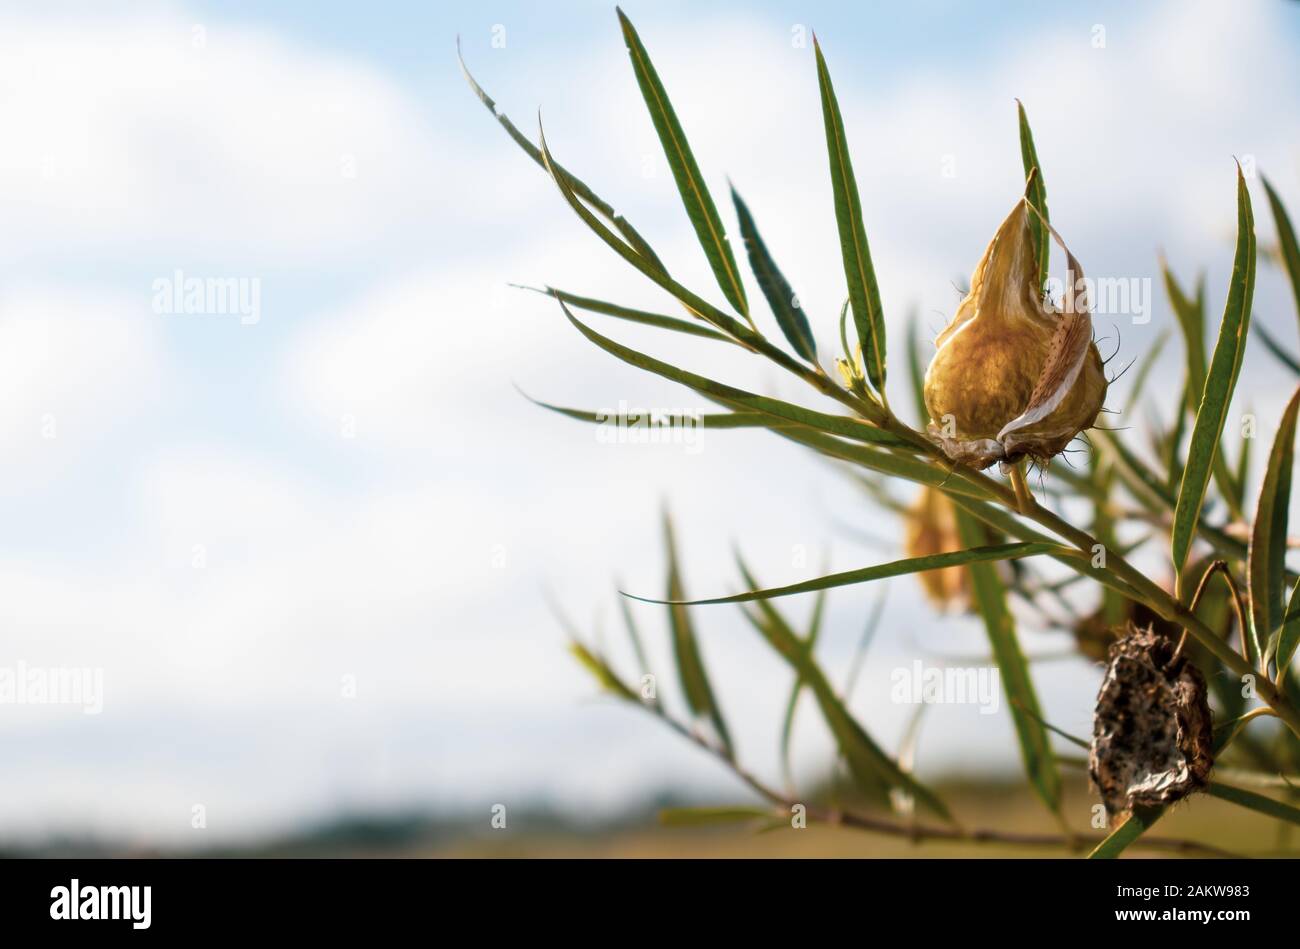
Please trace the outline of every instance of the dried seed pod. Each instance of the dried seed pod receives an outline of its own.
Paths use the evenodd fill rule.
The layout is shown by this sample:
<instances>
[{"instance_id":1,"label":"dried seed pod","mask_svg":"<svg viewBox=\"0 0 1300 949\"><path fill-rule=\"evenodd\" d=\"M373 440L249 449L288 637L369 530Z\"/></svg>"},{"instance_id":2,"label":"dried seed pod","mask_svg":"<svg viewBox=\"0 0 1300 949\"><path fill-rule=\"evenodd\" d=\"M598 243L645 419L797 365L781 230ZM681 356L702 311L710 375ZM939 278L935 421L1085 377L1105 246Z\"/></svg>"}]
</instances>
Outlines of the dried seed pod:
<instances>
[{"instance_id":1,"label":"dried seed pod","mask_svg":"<svg viewBox=\"0 0 1300 949\"><path fill-rule=\"evenodd\" d=\"M1134 807L1168 805L1204 786L1213 763L1212 723L1203 675L1177 651L1175 642L1149 628L1142 629L1129 624L1123 636L1110 647L1108 667L1098 696L1089 764L1090 776L1110 816L1129 814Z\"/></svg>"},{"instance_id":2,"label":"dried seed pod","mask_svg":"<svg viewBox=\"0 0 1300 949\"><path fill-rule=\"evenodd\" d=\"M961 550L963 546L958 535L955 510L951 501L944 493L931 486L925 486L907 513L905 547L909 559ZM969 599L969 582L967 570L959 566L920 572L917 576L928 598L942 611L956 604L965 605Z\"/></svg>"},{"instance_id":3,"label":"dried seed pod","mask_svg":"<svg viewBox=\"0 0 1300 949\"><path fill-rule=\"evenodd\" d=\"M1049 304L1039 286L1037 253L1030 226L1031 207L1022 198L1002 224L972 274L970 290L936 342L937 349L925 376L924 399L930 416L929 435L953 461L982 470L996 461L1013 464L1027 456L1043 462L1061 452L1078 433L1092 426L1102 406L1107 386L1102 361L1091 337L1091 321L1082 287L1082 270L1066 248L1069 275L1061 311Z\"/></svg>"}]
</instances>

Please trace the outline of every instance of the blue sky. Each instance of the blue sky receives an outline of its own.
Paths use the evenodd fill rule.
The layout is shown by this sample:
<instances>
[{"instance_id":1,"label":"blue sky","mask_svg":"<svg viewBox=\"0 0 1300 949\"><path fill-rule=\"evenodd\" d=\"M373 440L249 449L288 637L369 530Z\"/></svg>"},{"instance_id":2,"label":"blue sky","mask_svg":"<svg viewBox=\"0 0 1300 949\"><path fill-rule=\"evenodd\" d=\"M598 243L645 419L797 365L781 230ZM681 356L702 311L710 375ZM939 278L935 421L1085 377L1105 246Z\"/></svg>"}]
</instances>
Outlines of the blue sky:
<instances>
[{"instance_id":1,"label":"blue sky","mask_svg":"<svg viewBox=\"0 0 1300 949\"><path fill-rule=\"evenodd\" d=\"M698 396L616 364L579 340L543 299L506 286L544 283L657 309L668 305L581 230L543 174L514 149L465 87L453 52L458 34L475 75L528 132L540 106L555 153L638 224L687 284L712 286L637 93L610 4L253 3L0 5L0 105L9 143L0 158L0 433L7 455L0 505L0 661L104 668L105 712L0 705L0 730L15 776L0 786L0 835L86 829L192 844L191 806L209 805L208 839L249 837L343 809L525 801L544 794L577 810L614 807L672 785L715 796L740 793L713 765L630 712L601 703L567 657L544 595L615 642L614 577L650 593L661 584L657 513L665 501L675 509L693 590L734 588L733 541L771 583L805 578L826 549L838 569L888 558L898 530L818 463L759 433L708 433L702 449L600 446L588 430L530 407L511 386L568 405L698 407ZM1021 189L1014 97L1030 110L1056 223L1089 274L1152 278L1161 249L1186 281L1204 267L1212 313L1222 306L1234 226L1233 156L1250 159L1299 208L1300 8L1266 2L1129 5L955 4L628 3L717 195L735 180L808 309L819 337L830 340L843 291L810 48L791 43L797 26L818 31L843 105L887 312L896 339L910 309L936 334L957 304L956 290ZM701 614L722 700L755 767L771 767L787 676L731 613ZM891 746L907 715L884 698L890 670L917 654L977 655L983 634L965 617L915 622L923 606L914 584L898 582L854 706ZM922 772L1017 765L1008 720L952 708L928 723L919 761ZM261 317L154 313L150 286L179 269L192 276L259 281ZM795 398L793 386L741 357L622 327L620 338L714 375ZM1097 671L1080 662L1042 665L1042 691L1054 721L1084 731ZM1287 379L1257 346L1238 401L1271 434ZM841 675L874 591L833 596L824 659ZM1282 275L1261 266L1255 317L1288 341L1295 328ZM1149 324L1098 326L1128 361L1172 323L1158 284ZM798 732L800 768L811 774L830 746L811 714ZM1166 405L1180 380L1172 346L1154 392ZM662 668L668 660L657 613L643 612ZM865 547L835 526L849 522L888 541ZM1262 240L1273 239L1261 188L1252 181ZM1062 641L1024 631L1029 649L1051 653Z\"/></svg>"}]
</instances>

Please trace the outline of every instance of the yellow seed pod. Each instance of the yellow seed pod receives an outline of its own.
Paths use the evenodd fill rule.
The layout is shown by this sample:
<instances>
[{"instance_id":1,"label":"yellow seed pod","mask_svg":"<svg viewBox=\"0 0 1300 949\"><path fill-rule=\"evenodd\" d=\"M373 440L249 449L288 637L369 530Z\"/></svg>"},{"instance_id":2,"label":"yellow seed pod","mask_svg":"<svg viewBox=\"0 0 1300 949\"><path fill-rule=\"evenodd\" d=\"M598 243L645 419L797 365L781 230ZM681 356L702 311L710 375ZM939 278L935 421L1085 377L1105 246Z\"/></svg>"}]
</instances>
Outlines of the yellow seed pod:
<instances>
[{"instance_id":1,"label":"yellow seed pod","mask_svg":"<svg viewBox=\"0 0 1300 949\"><path fill-rule=\"evenodd\" d=\"M961 550L963 546L958 535L955 511L951 501L943 492L926 485L908 512L906 526L906 552L910 559ZM940 609L944 610L954 605L965 606L969 599L968 573L964 567L959 566L921 572L917 576L927 597Z\"/></svg>"},{"instance_id":2,"label":"yellow seed pod","mask_svg":"<svg viewBox=\"0 0 1300 949\"><path fill-rule=\"evenodd\" d=\"M1107 387L1102 361L1092 340L1091 322L1078 263L1066 248L1069 275L1061 310L1046 300L1039 287L1037 253L1029 218L1036 213L1022 198L1001 225L972 274L970 290L936 342L937 350L925 375L924 398L930 417L929 434L951 460L982 470L997 461L1012 465L1027 456L1043 462L1060 453L1079 432L1092 426L1102 406ZM1058 234L1043 222L1063 248Z\"/></svg>"}]
</instances>

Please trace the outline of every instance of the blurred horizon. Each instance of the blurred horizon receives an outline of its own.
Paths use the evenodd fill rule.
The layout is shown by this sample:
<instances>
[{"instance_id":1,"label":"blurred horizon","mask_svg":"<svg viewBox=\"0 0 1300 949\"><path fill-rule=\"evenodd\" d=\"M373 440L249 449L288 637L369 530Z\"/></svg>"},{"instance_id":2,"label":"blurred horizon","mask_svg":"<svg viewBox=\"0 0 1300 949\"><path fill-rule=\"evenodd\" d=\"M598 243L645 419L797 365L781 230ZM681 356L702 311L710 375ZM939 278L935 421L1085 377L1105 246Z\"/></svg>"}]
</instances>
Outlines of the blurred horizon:
<instances>
[{"instance_id":1,"label":"blurred horizon","mask_svg":"<svg viewBox=\"0 0 1300 949\"><path fill-rule=\"evenodd\" d=\"M611 444L522 397L595 410L625 404L691 412L704 408L700 396L614 361L579 338L547 298L509 285L545 286L662 311L665 298L584 231L543 173L502 132L464 82L455 53L525 135L542 119L555 156L637 224L684 284L718 296L644 109L610 3L353 4L171 2L0 4L0 108L10 145L0 156L0 389L6 489L0 496L0 668L100 669L103 710L87 715L79 705L0 702L0 735L11 777L0 785L0 851L71 839L186 851L257 845L352 816L483 814L496 804L614 826L660 799L747 802L744 785L648 716L596 697L549 602L629 669L616 592L662 593L661 509L674 512L688 590L699 597L739 590L734 546L769 586L897 557L903 532L834 469L767 432L705 430L694 445ZM895 353L913 315L927 341L945 325L980 254L1023 188L1015 100L1029 112L1055 224L1089 275L1148 282L1148 320L1098 320L1096 334L1115 375L1175 325L1158 274L1161 254L1186 286L1204 273L1211 325L1223 310L1235 227L1234 157L1248 167L1261 249L1276 242L1258 174L1263 173L1293 212L1300 202L1300 4L1094 3L1086 11L1018 1L988 8L940 1L912 4L624 2L654 60L729 229L726 181L735 182L829 353L844 290L811 45L817 30L844 115ZM890 701L891 672L914 661L988 664L980 620L934 613L913 577L887 581L883 616L851 704L885 748L898 750L913 710ZM791 680L733 607L693 610L718 697L749 767L778 776L777 736ZM1021 768L1009 715L955 705L931 709L920 735L916 771L926 779L995 782ZM1060 654L1069 636L1021 628L1048 721L1087 735L1099 668ZM723 346L602 322L617 339L715 378L796 400L795 385ZM880 590L876 584L832 592L819 655L841 684ZM1255 343L1234 402L1271 438L1291 377ZM1261 259L1253 319L1299 351L1286 277ZM1105 424L1142 432L1179 397L1179 353L1168 346L1142 403ZM794 733L796 778L818 782L834 749L812 709L802 708ZM634 603L654 669L672 668L659 609ZM215 314L186 304L185 277L231 295ZM755 319L775 336L773 318L749 281ZM802 596L779 604L800 625L813 605ZM1132 376L1115 382L1110 407L1121 408ZM1164 580L1157 551L1135 561Z\"/></svg>"}]
</instances>

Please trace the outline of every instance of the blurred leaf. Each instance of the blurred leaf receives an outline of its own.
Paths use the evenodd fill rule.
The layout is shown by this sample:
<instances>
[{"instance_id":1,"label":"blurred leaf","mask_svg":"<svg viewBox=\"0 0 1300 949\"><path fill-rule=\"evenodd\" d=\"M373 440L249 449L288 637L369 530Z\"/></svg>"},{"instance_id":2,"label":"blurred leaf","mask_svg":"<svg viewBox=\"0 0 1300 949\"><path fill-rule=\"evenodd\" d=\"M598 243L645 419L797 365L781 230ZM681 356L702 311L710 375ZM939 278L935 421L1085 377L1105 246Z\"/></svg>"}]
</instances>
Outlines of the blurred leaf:
<instances>
[{"instance_id":1,"label":"blurred leaf","mask_svg":"<svg viewBox=\"0 0 1300 949\"><path fill-rule=\"evenodd\" d=\"M699 649L688 609L679 602L672 602L668 608L675 657L681 684L691 713L697 717L708 717L728 756L735 757L730 735L714 696ZM667 601L681 601L686 597L681 577L671 516L664 511L664 540L668 558Z\"/></svg>"},{"instance_id":2,"label":"blurred leaf","mask_svg":"<svg viewBox=\"0 0 1300 949\"><path fill-rule=\"evenodd\" d=\"M1279 248L1292 289L1297 309L1297 318L1300 319L1300 247L1298 247L1296 234L1285 208L1276 192L1267 178L1262 178L1263 183L1275 223L1278 236Z\"/></svg>"},{"instance_id":3,"label":"blurred leaf","mask_svg":"<svg viewBox=\"0 0 1300 949\"><path fill-rule=\"evenodd\" d=\"M624 623L641 675L643 676L651 673L651 669L639 630L632 612L630 602L626 597L618 596L617 598ZM654 702L658 702L657 697Z\"/></svg>"},{"instance_id":4,"label":"blurred leaf","mask_svg":"<svg viewBox=\"0 0 1300 949\"><path fill-rule=\"evenodd\" d=\"M760 601L761 619L745 608L742 612L779 655L790 663L815 697L819 707L854 778L868 793L881 779L891 788L904 790L934 813L948 820L952 819L947 807L933 792L906 773L881 749L848 710L807 648L771 604ZM742 574L748 583L757 583L738 556Z\"/></svg>"},{"instance_id":5,"label":"blurred leaf","mask_svg":"<svg viewBox=\"0 0 1300 949\"><path fill-rule=\"evenodd\" d=\"M1204 311L1201 305L1203 298L1203 277L1198 281L1196 299L1188 297L1181 288L1167 263L1162 259L1161 268L1167 294L1184 339L1185 356L1189 379L1189 393L1188 410L1195 413L1198 407L1195 401L1204 390L1207 370L1206 365Z\"/></svg>"},{"instance_id":6,"label":"blurred leaf","mask_svg":"<svg viewBox=\"0 0 1300 949\"><path fill-rule=\"evenodd\" d=\"M1028 181L1036 169L1038 174L1031 181L1028 197L1031 204L1042 216L1041 220L1036 214L1028 216L1031 233L1038 250L1038 286L1042 291L1047 281L1050 250L1050 236L1044 223L1050 221L1048 210L1044 177L1036 153L1032 134L1023 104L1017 99L1020 146L1025 177Z\"/></svg>"},{"instance_id":7,"label":"blurred leaf","mask_svg":"<svg viewBox=\"0 0 1300 949\"><path fill-rule=\"evenodd\" d=\"M793 772L790 752L792 738L793 726L799 699L805 684L802 678L796 675L783 717L779 748L783 771L788 785L793 787ZM809 629L803 640L807 650L812 654L815 649L821 630L827 591L822 590L815 599Z\"/></svg>"},{"instance_id":8,"label":"blurred leaf","mask_svg":"<svg viewBox=\"0 0 1300 949\"><path fill-rule=\"evenodd\" d=\"M1300 376L1300 360L1290 353L1286 349L1267 329L1261 322L1254 327L1260 340L1268 351L1281 363L1295 374Z\"/></svg>"},{"instance_id":9,"label":"blurred leaf","mask_svg":"<svg viewBox=\"0 0 1300 949\"><path fill-rule=\"evenodd\" d=\"M1038 794L1052 811L1059 811L1061 800L1060 776L1042 720L1042 715L1027 664L1017 638L1013 617L1007 605L1005 588L995 568L987 560L971 561L968 568L975 602L982 616L1011 710L1026 773ZM967 512L959 508L956 512L958 532L962 542L968 545L979 541L983 534L982 526Z\"/></svg>"},{"instance_id":10,"label":"blurred leaf","mask_svg":"<svg viewBox=\"0 0 1300 949\"><path fill-rule=\"evenodd\" d=\"M588 186L565 170L556 166L568 178L571 187L581 199L594 208L620 232L636 254L643 258L648 265L666 274L666 269L649 245L633 227L607 203L592 192ZM520 132L506 116L498 111L494 101L477 82L470 73L461 54L458 37L457 51L463 73L472 89L483 104L493 115L515 143L540 166L546 167L541 151Z\"/></svg>"},{"instance_id":11,"label":"blurred leaf","mask_svg":"<svg viewBox=\"0 0 1300 949\"><path fill-rule=\"evenodd\" d=\"M683 370L624 346L598 333L579 321L561 300L560 304L569 320L586 338L605 351L630 364L685 385L717 401L757 411L776 419L808 426L829 433L860 441L901 447L905 444L892 435L855 417L829 414L735 388Z\"/></svg>"},{"instance_id":12,"label":"blurred leaf","mask_svg":"<svg viewBox=\"0 0 1300 949\"><path fill-rule=\"evenodd\" d=\"M772 811L759 808L738 806L732 807L714 807L668 808L659 811L659 820L663 825L677 827L693 827L732 823L743 823L758 820L768 820L773 816Z\"/></svg>"},{"instance_id":13,"label":"blurred leaf","mask_svg":"<svg viewBox=\"0 0 1300 949\"><path fill-rule=\"evenodd\" d=\"M1250 200L1243 175L1238 168L1238 238L1230 289L1220 330L1192 433L1188 459L1180 486L1173 524L1171 552L1175 571L1181 571L1186 561L1204 500L1209 478L1233 392L1239 375L1249 323L1255 276L1255 241Z\"/></svg>"},{"instance_id":14,"label":"blurred leaf","mask_svg":"<svg viewBox=\"0 0 1300 949\"><path fill-rule=\"evenodd\" d=\"M1124 405L1124 414L1131 412L1143 390L1146 382L1169 337L1169 333L1166 328L1160 332L1151 346L1143 356L1137 367L1131 388Z\"/></svg>"},{"instance_id":15,"label":"blurred leaf","mask_svg":"<svg viewBox=\"0 0 1300 949\"><path fill-rule=\"evenodd\" d=\"M896 561L880 565L830 575L782 587L747 592L730 596L689 601L683 605L704 605L749 602L849 585L906 574L971 564L1033 556L1064 549L1059 545L1048 543L1015 543L993 546L983 546L970 549ZM665 602L626 594L634 599L655 603Z\"/></svg>"},{"instance_id":16,"label":"blurred leaf","mask_svg":"<svg viewBox=\"0 0 1300 949\"><path fill-rule=\"evenodd\" d=\"M817 361L815 343L806 315L793 289L775 263L762 239L749 209L733 187L731 192L752 271L786 339L797 353L815 365Z\"/></svg>"},{"instance_id":17,"label":"blurred leaf","mask_svg":"<svg viewBox=\"0 0 1300 949\"><path fill-rule=\"evenodd\" d=\"M569 647L571 654L588 670L604 689L622 698L632 701L639 701L637 693L617 677L605 660L596 655L580 642L573 640Z\"/></svg>"},{"instance_id":18,"label":"blurred leaf","mask_svg":"<svg viewBox=\"0 0 1300 949\"><path fill-rule=\"evenodd\" d=\"M888 585L882 585L880 593L855 648L845 680L843 695L847 702L852 695L865 659L866 653L878 630L883 617L888 589Z\"/></svg>"},{"instance_id":19,"label":"blurred leaf","mask_svg":"<svg viewBox=\"0 0 1300 949\"><path fill-rule=\"evenodd\" d=\"M617 13L638 84L669 164L684 206L721 290L733 307L744 316L748 317L748 304L737 266L720 218L664 87L635 29L624 13L618 8Z\"/></svg>"},{"instance_id":20,"label":"blurred leaf","mask_svg":"<svg viewBox=\"0 0 1300 949\"><path fill-rule=\"evenodd\" d=\"M663 328L687 334L738 345L735 340L705 325L677 318L626 307L593 298L583 297L551 287L542 289L527 288L562 301L576 308L612 316L636 323Z\"/></svg>"},{"instance_id":21,"label":"blurred leaf","mask_svg":"<svg viewBox=\"0 0 1300 949\"><path fill-rule=\"evenodd\" d=\"M1288 518L1294 462L1297 412L1300 407L1300 387L1286 405L1270 454L1259 498L1249 546L1247 578L1250 607L1248 621L1250 635L1245 638L1248 645L1247 658L1254 665L1258 665L1262 647L1282 624L1285 589L1285 557L1287 549Z\"/></svg>"},{"instance_id":22,"label":"blurred leaf","mask_svg":"<svg viewBox=\"0 0 1300 949\"><path fill-rule=\"evenodd\" d=\"M1273 818L1300 825L1300 809L1249 790L1214 781L1207 788L1205 792L1211 796L1266 815Z\"/></svg>"},{"instance_id":23,"label":"blurred leaf","mask_svg":"<svg viewBox=\"0 0 1300 949\"><path fill-rule=\"evenodd\" d=\"M1286 609L1274 652L1276 665L1281 678L1282 672L1290 666L1300 642L1300 580L1293 589Z\"/></svg>"},{"instance_id":24,"label":"blurred leaf","mask_svg":"<svg viewBox=\"0 0 1300 949\"><path fill-rule=\"evenodd\" d=\"M821 48L814 35L814 44L837 222L845 274L855 323L867 375L875 389L884 397L886 370L885 324L879 291L867 241L858 189L852 167L841 113Z\"/></svg>"}]
</instances>

